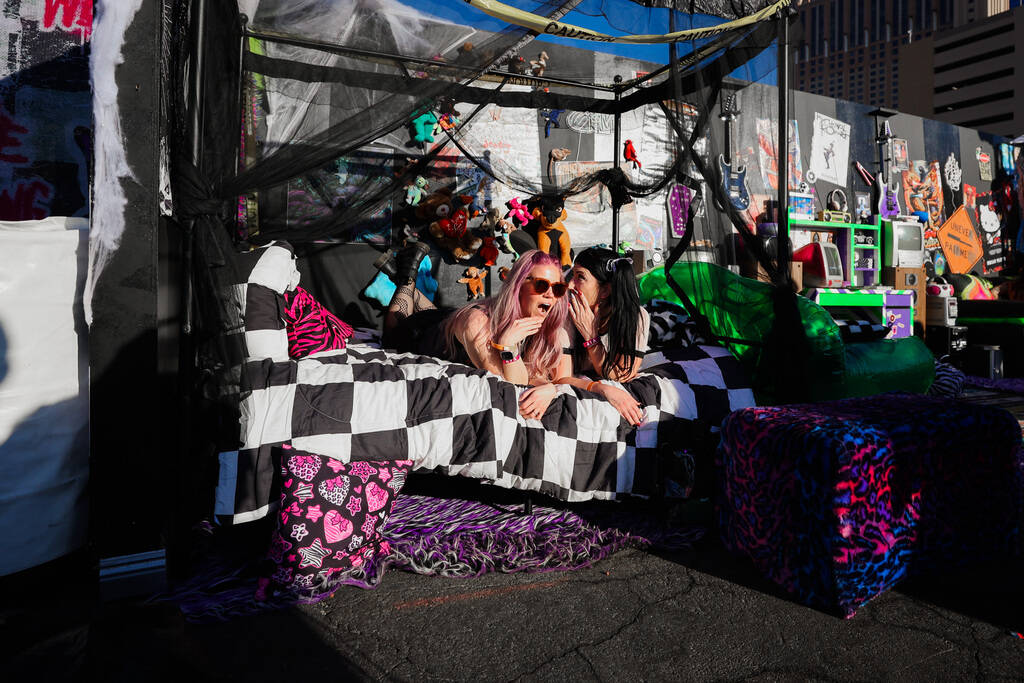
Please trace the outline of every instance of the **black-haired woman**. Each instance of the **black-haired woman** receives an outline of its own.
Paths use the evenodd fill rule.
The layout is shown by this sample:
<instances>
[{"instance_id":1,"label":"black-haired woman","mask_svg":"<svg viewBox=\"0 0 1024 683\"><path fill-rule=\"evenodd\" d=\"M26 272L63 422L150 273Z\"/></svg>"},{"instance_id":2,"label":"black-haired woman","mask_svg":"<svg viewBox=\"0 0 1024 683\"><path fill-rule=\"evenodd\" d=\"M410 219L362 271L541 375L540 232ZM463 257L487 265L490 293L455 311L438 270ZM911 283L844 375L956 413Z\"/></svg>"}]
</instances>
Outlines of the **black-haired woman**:
<instances>
[{"instance_id":1,"label":"black-haired woman","mask_svg":"<svg viewBox=\"0 0 1024 683\"><path fill-rule=\"evenodd\" d=\"M625 383L636 376L644 353L648 350L650 317L640 304L632 260L609 249L592 247L579 252L573 264L570 283L570 317L575 328L574 355L577 360L576 373L595 378L592 382L573 377L559 380L602 395L613 404L630 424L639 424L644 417L637 401L627 392L615 385L600 383L601 378Z\"/></svg>"}]
</instances>

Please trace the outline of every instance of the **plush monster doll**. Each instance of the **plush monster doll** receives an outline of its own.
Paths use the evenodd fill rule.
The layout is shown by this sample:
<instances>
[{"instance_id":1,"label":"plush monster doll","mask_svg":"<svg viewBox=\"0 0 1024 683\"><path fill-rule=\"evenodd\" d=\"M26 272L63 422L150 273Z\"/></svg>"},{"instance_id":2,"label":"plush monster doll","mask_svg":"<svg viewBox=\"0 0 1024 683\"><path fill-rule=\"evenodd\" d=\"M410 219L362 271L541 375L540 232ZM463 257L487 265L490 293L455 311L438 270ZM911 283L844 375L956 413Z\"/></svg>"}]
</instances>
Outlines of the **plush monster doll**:
<instances>
[{"instance_id":1,"label":"plush monster doll","mask_svg":"<svg viewBox=\"0 0 1024 683\"><path fill-rule=\"evenodd\" d=\"M421 114L412 120L412 124L414 131L413 140L418 143L434 143L434 128L438 124L439 120L435 113L428 111Z\"/></svg>"},{"instance_id":2,"label":"plush monster doll","mask_svg":"<svg viewBox=\"0 0 1024 683\"><path fill-rule=\"evenodd\" d=\"M572 263L571 248L571 240L563 222L568 215L561 200L545 199L542 204L533 210L533 215L539 222L537 229L537 248L543 252L551 254L558 257L563 267L571 267Z\"/></svg>"}]
</instances>

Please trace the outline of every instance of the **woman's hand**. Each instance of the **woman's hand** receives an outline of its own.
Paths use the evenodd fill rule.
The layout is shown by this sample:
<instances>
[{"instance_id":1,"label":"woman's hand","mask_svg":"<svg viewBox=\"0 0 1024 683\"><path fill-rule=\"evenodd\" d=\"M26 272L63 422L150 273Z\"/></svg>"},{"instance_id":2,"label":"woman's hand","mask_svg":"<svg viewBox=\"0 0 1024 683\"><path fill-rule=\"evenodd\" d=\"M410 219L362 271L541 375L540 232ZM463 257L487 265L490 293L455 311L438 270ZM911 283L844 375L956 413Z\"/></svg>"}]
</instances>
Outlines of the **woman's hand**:
<instances>
[{"instance_id":1,"label":"woman's hand","mask_svg":"<svg viewBox=\"0 0 1024 683\"><path fill-rule=\"evenodd\" d=\"M524 418L531 419L539 419L543 416L557 392L557 387L553 384L549 383L529 388L521 395L519 403L520 411Z\"/></svg>"},{"instance_id":2,"label":"woman's hand","mask_svg":"<svg viewBox=\"0 0 1024 683\"><path fill-rule=\"evenodd\" d=\"M496 344L507 347L515 347L522 343L526 338L535 334L540 330L545 318L542 316L531 316L517 319L510 324L499 336L495 341Z\"/></svg>"},{"instance_id":3,"label":"woman's hand","mask_svg":"<svg viewBox=\"0 0 1024 683\"><path fill-rule=\"evenodd\" d=\"M584 340L589 340L598 336L596 323L596 319L594 311L582 295L576 289L569 289L570 296L569 300L570 310L570 315L575 326L580 333Z\"/></svg>"},{"instance_id":4,"label":"woman's hand","mask_svg":"<svg viewBox=\"0 0 1024 683\"><path fill-rule=\"evenodd\" d=\"M642 423L646 417L637 400L625 390L618 387L602 383L594 386L594 392L601 395L612 404L624 419L631 425L636 426Z\"/></svg>"}]
</instances>

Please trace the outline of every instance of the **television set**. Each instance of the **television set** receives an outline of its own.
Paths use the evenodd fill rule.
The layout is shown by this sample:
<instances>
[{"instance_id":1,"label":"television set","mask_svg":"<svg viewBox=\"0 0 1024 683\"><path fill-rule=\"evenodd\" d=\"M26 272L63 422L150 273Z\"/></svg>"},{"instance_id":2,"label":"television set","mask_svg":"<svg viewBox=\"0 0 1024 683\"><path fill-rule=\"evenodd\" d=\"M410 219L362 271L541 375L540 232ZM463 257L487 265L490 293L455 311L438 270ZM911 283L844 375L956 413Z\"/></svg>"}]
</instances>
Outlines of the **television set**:
<instances>
[{"instance_id":1,"label":"television set","mask_svg":"<svg viewBox=\"0 0 1024 683\"><path fill-rule=\"evenodd\" d=\"M897 219L883 223L882 238L882 262L884 266L915 269L924 266L925 251L924 244L924 227L922 223L916 220L905 220Z\"/></svg>"},{"instance_id":2,"label":"television set","mask_svg":"<svg viewBox=\"0 0 1024 683\"><path fill-rule=\"evenodd\" d=\"M796 250L793 254L792 261L803 263L803 284L808 286L825 287L838 287L844 283L844 274L840 252L834 243L828 242L812 242Z\"/></svg>"}]
</instances>

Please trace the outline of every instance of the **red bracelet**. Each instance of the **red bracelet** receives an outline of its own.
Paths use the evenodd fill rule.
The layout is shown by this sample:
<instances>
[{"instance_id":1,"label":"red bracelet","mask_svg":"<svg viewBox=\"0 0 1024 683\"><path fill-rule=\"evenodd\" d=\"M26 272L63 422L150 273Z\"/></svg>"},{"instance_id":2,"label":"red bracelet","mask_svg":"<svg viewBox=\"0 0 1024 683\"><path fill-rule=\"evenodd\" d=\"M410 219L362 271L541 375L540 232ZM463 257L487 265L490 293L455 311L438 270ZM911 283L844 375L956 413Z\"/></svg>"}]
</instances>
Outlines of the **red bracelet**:
<instances>
[{"instance_id":1,"label":"red bracelet","mask_svg":"<svg viewBox=\"0 0 1024 683\"><path fill-rule=\"evenodd\" d=\"M502 363L505 364L510 364L520 360L521 356L518 352L514 357L508 360L502 359Z\"/></svg>"},{"instance_id":2,"label":"red bracelet","mask_svg":"<svg viewBox=\"0 0 1024 683\"><path fill-rule=\"evenodd\" d=\"M600 340L598 336L590 339L583 342L583 348L588 349L595 345L599 343Z\"/></svg>"}]
</instances>

